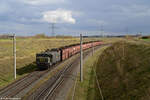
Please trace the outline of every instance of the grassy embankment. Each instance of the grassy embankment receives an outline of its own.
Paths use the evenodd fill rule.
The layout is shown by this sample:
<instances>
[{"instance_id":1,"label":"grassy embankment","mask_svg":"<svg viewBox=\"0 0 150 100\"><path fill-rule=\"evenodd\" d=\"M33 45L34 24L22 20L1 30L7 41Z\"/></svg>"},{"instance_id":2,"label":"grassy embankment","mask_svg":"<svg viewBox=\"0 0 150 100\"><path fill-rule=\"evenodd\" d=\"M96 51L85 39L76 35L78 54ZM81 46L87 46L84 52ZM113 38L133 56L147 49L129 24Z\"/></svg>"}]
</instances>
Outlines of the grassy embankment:
<instances>
[{"instance_id":1,"label":"grassy embankment","mask_svg":"<svg viewBox=\"0 0 150 100\"><path fill-rule=\"evenodd\" d=\"M150 85L150 65L149 60L150 62L150 45L146 43L141 42L141 41L137 42L133 41L127 41L129 42L121 41L123 42L118 42L107 48L105 50L99 51L92 57L88 58L88 59L85 64L84 69L84 82L80 83L78 78L75 94L74 100L101 100L101 97L96 83L95 76L93 69L95 66L96 68L96 72L98 76L98 80L104 97L104 100L149 100L150 98L150 88L149 83ZM68 98L71 99L71 96Z\"/></svg>"},{"instance_id":2,"label":"grassy embankment","mask_svg":"<svg viewBox=\"0 0 150 100\"><path fill-rule=\"evenodd\" d=\"M74 100L96 100L97 97L95 95L97 91L94 89L98 86L95 86L96 82L95 84L95 78L94 67L97 62L99 56L107 47L108 49L108 46L104 46L106 47L103 47L97 51L95 52L93 56L92 55L87 59L86 60L85 62L84 60L84 78L83 78L84 80L81 84L80 81L79 77L77 78L77 82L75 91L74 96ZM72 88L68 98L68 100L71 100L73 92L73 88Z\"/></svg>"},{"instance_id":3,"label":"grassy embankment","mask_svg":"<svg viewBox=\"0 0 150 100\"><path fill-rule=\"evenodd\" d=\"M150 85L149 87L150 81L150 62L149 64L150 58L150 45L146 44L146 45L140 43L128 42L119 42L121 43L116 43L111 47L107 48L104 52L99 58L96 69L99 81L99 82L101 85L102 90L104 98L107 100L149 100L150 98ZM99 96L98 91L96 93L97 97Z\"/></svg>"},{"instance_id":4,"label":"grassy embankment","mask_svg":"<svg viewBox=\"0 0 150 100\"><path fill-rule=\"evenodd\" d=\"M47 49L60 47L65 45L76 44L74 43L79 43L79 38L64 38L66 39L58 38L17 38L17 78L19 78L37 69L35 63L33 63L35 60L35 54L45 50ZM10 39L0 39L0 87L1 87L8 84L13 81L13 55L12 40ZM95 39L91 38L93 39L84 39L84 41L94 40L98 40L100 39Z\"/></svg>"}]
</instances>

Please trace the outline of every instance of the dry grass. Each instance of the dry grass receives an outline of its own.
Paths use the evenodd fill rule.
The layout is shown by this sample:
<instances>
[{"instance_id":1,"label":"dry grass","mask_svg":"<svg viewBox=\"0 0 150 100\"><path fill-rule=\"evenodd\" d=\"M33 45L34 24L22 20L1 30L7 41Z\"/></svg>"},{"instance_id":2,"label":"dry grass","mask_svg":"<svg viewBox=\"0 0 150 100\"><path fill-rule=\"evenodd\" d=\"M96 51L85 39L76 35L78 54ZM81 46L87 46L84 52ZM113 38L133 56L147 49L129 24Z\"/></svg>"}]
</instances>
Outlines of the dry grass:
<instances>
[{"instance_id":1,"label":"dry grass","mask_svg":"<svg viewBox=\"0 0 150 100\"><path fill-rule=\"evenodd\" d=\"M96 94L97 91L95 89L98 87L95 84L95 75L94 70L93 70L96 63L100 54L109 46L106 46L96 51L93 56L90 56L84 63L84 80L81 84L79 76L77 79L78 79L77 81L76 88L74 96L74 100L98 100L95 98L97 98L95 94ZM71 93L70 94L68 98L68 100L71 100L72 96L71 98L73 92L69 92ZM73 91L73 89L71 90Z\"/></svg>"},{"instance_id":2,"label":"dry grass","mask_svg":"<svg viewBox=\"0 0 150 100\"><path fill-rule=\"evenodd\" d=\"M17 73L17 78L19 78L35 70L36 68L36 66L34 62L35 60L35 54L45 50L47 49L60 47L65 45L76 44L74 43L79 43L79 38L64 38L66 39L60 38L17 38ZM12 40L10 39L0 39L0 87L1 87L8 84L13 81L13 57L12 52L13 54ZM101 40L98 38L91 38L89 39L88 38L84 39L85 43L86 41L95 40Z\"/></svg>"},{"instance_id":3,"label":"dry grass","mask_svg":"<svg viewBox=\"0 0 150 100\"><path fill-rule=\"evenodd\" d=\"M103 94L105 99L108 100L149 100L150 98L149 93L150 85L149 87L150 81L150 62L149 64L150 58L150 47L141 43L133 42L134 41L130 42L120 42L116 43L111 47L110 47L104 51L104 53L99 57L99 61L97 64L97 68L96 70L98 75L99 81L99 82L101 85Z\"/></svg>"}]
</instances>

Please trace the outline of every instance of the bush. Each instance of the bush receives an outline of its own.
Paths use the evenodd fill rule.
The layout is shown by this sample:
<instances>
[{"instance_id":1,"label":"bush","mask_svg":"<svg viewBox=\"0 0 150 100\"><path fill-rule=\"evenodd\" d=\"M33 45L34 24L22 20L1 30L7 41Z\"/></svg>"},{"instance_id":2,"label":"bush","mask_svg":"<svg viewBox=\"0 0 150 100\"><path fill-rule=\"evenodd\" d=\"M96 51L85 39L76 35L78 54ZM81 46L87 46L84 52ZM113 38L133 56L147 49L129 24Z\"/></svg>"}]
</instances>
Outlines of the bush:
<instances>
[{"instance_id":1,"label":"bush","mask_svg":"<svg viewBox=\"0 0 150 100\"><path fill-rule=\"evenodd\" d=\"M47 38L49 36L47 36L43 33L39 33L41 34L37 34L33 37L38 38Z\"/></svg>"}]
</instances>

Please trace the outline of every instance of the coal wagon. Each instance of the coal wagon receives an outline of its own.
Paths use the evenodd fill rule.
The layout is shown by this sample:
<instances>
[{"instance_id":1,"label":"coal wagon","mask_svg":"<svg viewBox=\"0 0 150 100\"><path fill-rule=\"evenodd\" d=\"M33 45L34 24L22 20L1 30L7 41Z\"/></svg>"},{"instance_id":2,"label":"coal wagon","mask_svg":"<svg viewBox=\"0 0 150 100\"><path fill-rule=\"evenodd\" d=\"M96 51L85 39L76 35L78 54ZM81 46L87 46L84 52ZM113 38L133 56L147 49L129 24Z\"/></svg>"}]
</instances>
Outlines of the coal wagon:
<instances>
[{"instance_id":1,"label":"coal wagon","mask_svg":"<svg viewBox=\"0 0 150 100\"><path fill-rule=\"evenodd\" d=\"M45 69L49 68L53 65L60 61L63 61L76 54L80 52L80 44L73 44L75 45L64 46L64 47L48 50L47 50L44 52L43 52L36 54L36 63L38 67L38 68L43 69ZM90 48L94 46L94 47L102 44L102 42L100 41L91 41L93 42L89 42L83 43L82 47L83 45L83 50L89 49Z\"/></svg>"}]
</instances>

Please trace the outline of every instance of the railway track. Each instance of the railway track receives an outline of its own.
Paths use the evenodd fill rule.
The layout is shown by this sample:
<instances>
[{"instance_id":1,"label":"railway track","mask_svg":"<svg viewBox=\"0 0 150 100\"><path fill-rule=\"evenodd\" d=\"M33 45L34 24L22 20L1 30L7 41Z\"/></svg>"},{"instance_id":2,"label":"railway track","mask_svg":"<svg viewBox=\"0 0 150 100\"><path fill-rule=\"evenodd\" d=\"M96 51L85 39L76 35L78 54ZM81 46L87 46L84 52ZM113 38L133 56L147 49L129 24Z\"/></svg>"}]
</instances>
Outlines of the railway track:
<instances>
[{"instance_id":1,"label":"railway track","mask_svg":"<svg viewBox=\"0 0 150 100\"><path fill-rule=\"evenodd\" d=\"M72 73L73 66L74 68L76 64L77 66L78 61L77 63L77 59L75 62L71 64L67 70L62 74L51 88L49 92L48 91L48 95L47 93L43 100L53 100L55 97L57 93L57 92L59 89L63 84L66 80L67 78L71 78L70 77L66 77L67 75ZM43 99L39 99L37 100L41 100ZM78 60L79 60L79 59L78 58ZM75 64L75 65L74 66L74 64Z\"/></svg>"},{"instance_id":2,"label":"railway track","mask_svg":"<svg viewBox=\"0 0 150 100\"><path fill-rule=\"evenodd\" d=\"M65 74L69 73L69 74L71 73L71 69L76 65L76 62L79 62L79 57L78 55L77 59L71 62L66 66L65 67L64 69L58 72L47 81L41 86L40 87L40 88L28 97L27 96L28 100L43 100L44 97L45 100L49 100L53 95L54 93L55 95L55 90L56 90L60 87L63 82L65 82ZM39 71L32 72L32 73L20 79L4 88L0 90L0 98L11 98L16 97L19 93L24 91L27 88L33 84L40 78L45 75L52 70L61 63L58 63L58 64L55 65L50 68L49 70ZM84 56L88 54L90 52L86 52L85 54L84 52ZM64 62L60 62L62 63Z\"/></svg>"},{"instance_id":3,"label":"railway track","mask_svg":"<svg viewBox=\"0 0 150 100\"><path fill-rule=\"evenodd\" d=\"M57 86L61 84L61 82L65 81L63 79L65 72L69 70L70 68L71 70L71 66L75 63L73 62L77 62L75 61L80 59L77 59L73 61L68 64L68 65L63 68L64 69L58 72L47 81L38 89L32 94L27 97L26 99L31 100L43 100L44 97L45 99L46 100L46 97L49 97L53 92Z\"/></svg>"},{"instance_id":4,"label":"railway track","mask_svg":"<svg viewBox=\"0 0 150 100\"><path fill-rule=\"evenodd\" d=\"M57 91L58 93L61 88L62 86L63 88L63 85L68 78L74 78L75 80L76 76L70 77L68 77L68 75L72 75L73 71L75 68L76 66L77 68L77 64L78 65L80 60L78 59L76 59L76 61L72 63L71 67L65 72L61 78L61 81L59 78L58 82L55 83L51 90L50 92L49 90L49 95L48 93L44 99L45 100L55 100L55 99L57 96ZM89 51L84 53L83 55L83 59L85 59L86 56L91 52L93 51L91 50ZM42 100L41 98L40 100Z\"/></svg>"},{"instance_id":5,"label":"railway track","mask_svg":"<svg viewBox=\"0 0 150 100\"><path fill-rule=\"evenodd\" d=\"M56 77L54 81L50 86L49 84L49 87L45 89L37 96L35 96L37 97L33 99L37 100L41 100L39 99L43 100L41 99L47 100L48 97L52 95L51 94L55 91L54 90L58 88L56 87L59 87L64 80L63 75L64 77L65 72L69 70L71 67L73 63L72 63L68 65L62 70L62 71L57 74L56 74L55 78Z\"/></svg>"},{"instance_id":6,"label":"railway track","mask_svg":"<svg viewBox=\"0 0 150 100\"><path fill-rule=\"evenodd\" d=\"M69 64L61 71L57 73L46 82L32 94L27 97L26 99L31 100L53 100L55 97L57 93L56 91L60 88L58 87L61 87L63 83L64 83L67 78L68 78L70 77L66 77L69 73L71 76L73 69L78 65L80 58L79 60L79 56L73 61L69 63L71 64ZM92 50L93 49L89 50L86 52L85 51L83 55L84 59ZM98 48L100 47L96 47L96 49Z\"/></svg>"},{"instance_id":7,"label":"railway track","mask_svg":"<svg viewBox=\"0 0 150 100\"><path fill-rule=\"evenodd\" d=\"M48 71L39 72L41 71L37 71L35 72L34 72L31 74L18 81L11 85L10 85L1 91L0 92L0 97L3 97L8 98L13 97L19 93L21 91L30 85L38 79L44 74Z\"/></svg>"},{"instance_id":8,"label":"railway track","mask_svg":"<svg viewBox=\"0 0 150 100\"><path fill-rule=\"evenodd\" d=\"M32 73L26 76L25 76L22 78L16 81L4 88L0 90L0 98L13 98L14 97L25 89L31 85L44 75L54 68L54 67L58 65L57 63L56 65L52 66L49 70L39 71L32 72Z\"/></svg>"}]
</instances>

